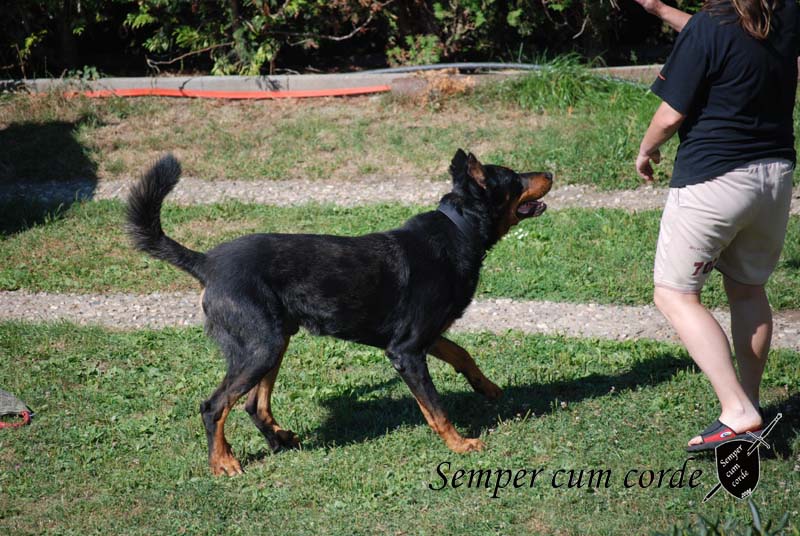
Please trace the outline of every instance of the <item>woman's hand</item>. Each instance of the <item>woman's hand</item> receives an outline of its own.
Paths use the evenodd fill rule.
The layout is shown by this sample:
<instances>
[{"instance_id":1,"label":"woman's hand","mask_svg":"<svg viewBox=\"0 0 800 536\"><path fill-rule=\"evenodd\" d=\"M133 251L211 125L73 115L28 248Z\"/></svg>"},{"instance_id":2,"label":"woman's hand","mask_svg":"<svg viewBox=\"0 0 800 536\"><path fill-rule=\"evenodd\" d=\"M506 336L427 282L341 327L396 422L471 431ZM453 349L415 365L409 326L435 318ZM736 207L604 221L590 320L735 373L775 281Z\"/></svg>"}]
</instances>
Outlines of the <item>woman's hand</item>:
<instances>
[{"instance_id":1,"label":"woman's hand","mask_svg":"<svg viewBox=\"0 0 800 536\"><path fill-rule=\"evenodd\" d=\"M660 0L634 0L640 5L650 14L655 16L661 19L676 31L680 32L691 17L688 13L682 11L665 4Z\"/></svg>"},{"instance_id":2,"label":"woman's hand","mask_svg":"<svg viewBox=\"0 0 800 536\"><path fill-rule=\"evenodd\" d=\"M652 154L644 154L640 153L637 157L636 162L636 168L637 172L642 179L649 183L654 182L654 171L651 162L656 164L660 163L661 157L660 151L657 149Z\"/></svg>"},{"instance_id":3,"label":"woman's hand","mask_svg":"<svg viewBox=\"0 0 800 536\"><path fill-rule=\"evenodd\" d=\"M635 0L638 4L642 6L646 11L652 15L659 16L659 11L663 5L663 2L660 0Z\"/></svg>"},{"instance_id":4,"label":"woman's hand","mask_svg":"<svg viewBox=\"0 0 800 536\"><path fill-rule=\"evenodd\" d=\"M661 160L660 148L678 131L686 116L674 109L666 102L662 102L655 113L639 147L639 153L636 159L636 172L646 181L651 183L654 179L654 173L651 161L657 165Z\"/></svg>"}]
</instances>

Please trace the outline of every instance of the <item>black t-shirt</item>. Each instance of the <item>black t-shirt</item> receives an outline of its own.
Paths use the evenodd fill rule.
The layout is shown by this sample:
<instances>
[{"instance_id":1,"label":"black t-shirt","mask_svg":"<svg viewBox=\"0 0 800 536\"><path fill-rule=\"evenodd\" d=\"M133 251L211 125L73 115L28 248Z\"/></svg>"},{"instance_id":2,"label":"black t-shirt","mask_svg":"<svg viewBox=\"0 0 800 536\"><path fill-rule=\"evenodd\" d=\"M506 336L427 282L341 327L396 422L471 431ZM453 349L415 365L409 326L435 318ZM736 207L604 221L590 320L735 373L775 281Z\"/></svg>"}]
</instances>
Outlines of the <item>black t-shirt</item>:
<instances>
[{"instance_id":1,"label":"black t-shirt","mask_svg":"<svg viewBox=\"0 0 800 536\"><path fill-rule=\"evenodd\" d=\"M679 130L680 141L670 187L681 187L710 180L751 161L770 157L787 159L796 163L792 117L797 87L798 73L797 58L800 53L800 10L794 0L785 0L773 16L772 30L767 40L761 41L750 36L734 18L702 11L692 16L677 38L673 51L651 89L674 109L687 116Z\"/></svg>"}]
</instances>

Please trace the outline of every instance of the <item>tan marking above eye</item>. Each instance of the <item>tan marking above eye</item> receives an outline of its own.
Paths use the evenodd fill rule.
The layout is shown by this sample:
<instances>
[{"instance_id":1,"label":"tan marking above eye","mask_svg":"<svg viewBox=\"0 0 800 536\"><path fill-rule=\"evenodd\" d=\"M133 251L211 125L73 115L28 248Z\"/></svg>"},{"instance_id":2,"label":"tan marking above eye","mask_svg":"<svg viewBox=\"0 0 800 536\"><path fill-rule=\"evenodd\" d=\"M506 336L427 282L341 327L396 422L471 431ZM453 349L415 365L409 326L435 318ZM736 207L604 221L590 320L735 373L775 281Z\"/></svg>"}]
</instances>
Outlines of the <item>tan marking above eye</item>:
<instances>
[{"instance_id":1,"label":"tan marking above eye","mask_svg":"<svg viewBox=\"0 0 800 536\"><path fill-rule=\"evenodd\" d=\"M523 178L528 179L528 189L522 194L520 202L524 202L521 200L537 199L541 198L549 192L552 186L552 179L541 173L523 173L519 175Z\"/></svg>"}]
</instances>

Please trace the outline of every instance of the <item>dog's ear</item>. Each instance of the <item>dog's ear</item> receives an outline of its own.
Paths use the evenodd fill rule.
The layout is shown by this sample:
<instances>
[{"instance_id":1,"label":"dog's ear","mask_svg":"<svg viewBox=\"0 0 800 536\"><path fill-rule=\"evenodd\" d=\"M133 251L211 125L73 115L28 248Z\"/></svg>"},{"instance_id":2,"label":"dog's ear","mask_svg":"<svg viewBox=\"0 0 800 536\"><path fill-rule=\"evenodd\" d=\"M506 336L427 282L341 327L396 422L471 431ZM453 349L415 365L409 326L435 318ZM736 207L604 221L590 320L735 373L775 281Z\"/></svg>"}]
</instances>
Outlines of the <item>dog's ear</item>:
<instances>
[{"instance_id":1,"label":"dog's ear","mask_svg":"<svg viewBox=\"0 0 800 536\"><path fill-rule=\"evenodd\" d=\"M481 188L486 189L486 174L483 166L471 152L467 157L467 175L475 181Z\"/></svg>"},{"instance_id":2,"label":"dog's ear","mask_svg":"<svg viewBox=\"0 0 800 536\"><path fill-rule=\"evenodd\" d=\"M450 167L450 173L454 180L461 175L466 173L468 156L463 150L459 148L456 152L451 162Z\"/></svg>"},{"instance_id":3,"label":"dog's ear","mask_svg":"<svg viewBox=\"0 0 800 536\"><path fill-rule=\"evenodd\" d=\"M451 176L454 187L458 189L462 189L466 187L467 173L467 161L468 159L467 155L460 147L456 152L451 162L449 171Z\"/></svg>"},{"instance_id":4,"label":"dog's ear","mask_svg":"<svg viewBox=\"0 0 800 536\"><path fill-rule=\"evenodd\" d=\"M458 149L451 162L450 171L455 189L470 191L470 182L484 190L486 189L486 174L483 166L472 153L467 154L462 149Z\"/></svg>"}]
</instances>

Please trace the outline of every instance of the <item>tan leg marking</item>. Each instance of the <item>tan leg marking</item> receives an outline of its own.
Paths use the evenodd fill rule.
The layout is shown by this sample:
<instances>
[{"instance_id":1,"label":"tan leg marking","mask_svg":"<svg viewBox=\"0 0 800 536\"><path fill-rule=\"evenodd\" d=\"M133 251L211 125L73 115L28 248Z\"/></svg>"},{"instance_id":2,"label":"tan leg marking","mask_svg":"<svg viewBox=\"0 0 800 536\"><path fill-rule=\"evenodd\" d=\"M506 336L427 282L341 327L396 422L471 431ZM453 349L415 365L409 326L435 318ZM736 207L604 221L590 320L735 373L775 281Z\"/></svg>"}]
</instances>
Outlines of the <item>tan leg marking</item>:
<instances>
[{"instance_id":1,"label":"tan leg marking","mask_svg":"<svg viewBox=\"0 0 800 536\"><path fill-rule=\"evenodd\" d=\"M468 352L457 344L441 336L430 350L430 354L450 364L456 371L464 376L476 392L480 393L490 400L494 400L502 396L502 390L484 375Z\"/></svg>"},{"instance_id":2,"label":"tan leg marking","mask_svg":"<svg viewBox=\"0 0 800 536\"><path fill-rule=\"evenodd\" d=\"M230 407L226 407L216 424L216 428L211 451L209 457L209 464L212 472L215 476L224 475L232 476L244 473L237 459L233 456L231 448L224 435L224 423L230 411Z\"/></svg>"},{"instance_id":3,"label":"tan leg marking","mask_svg":"<svg viewBox=\"0 0 800 536\"><path fill-rule=\"evenodd\" d=\"M274 418L271 409L271 396L288 342L288 338L277 364L249 393L247 404L248 408L256 407L253 417L259 419L267 429L271 431L277 443L276 445L268 436L267 438L274 451L281 447L288 448L296 448L300 446L299 438L290 430L283 429ZM248 409L249 413L253 409Z\"/></svg>"},{"instance_id":4,"label":"tan leg marking","mask_svg":"<svg viewBox=\"0 0 800 536\"><path fill-rule=\"evenodd\" d=\"M435 407L428 407L425 401L415 397L420 408L426 420L431 428L443 439L450 450L457 453L463 453L483 450L486 444L478 438L465 438L459 434L446 415L443 410Z\"/></svg>"}]
</instances>

